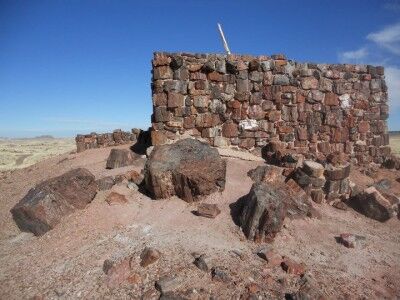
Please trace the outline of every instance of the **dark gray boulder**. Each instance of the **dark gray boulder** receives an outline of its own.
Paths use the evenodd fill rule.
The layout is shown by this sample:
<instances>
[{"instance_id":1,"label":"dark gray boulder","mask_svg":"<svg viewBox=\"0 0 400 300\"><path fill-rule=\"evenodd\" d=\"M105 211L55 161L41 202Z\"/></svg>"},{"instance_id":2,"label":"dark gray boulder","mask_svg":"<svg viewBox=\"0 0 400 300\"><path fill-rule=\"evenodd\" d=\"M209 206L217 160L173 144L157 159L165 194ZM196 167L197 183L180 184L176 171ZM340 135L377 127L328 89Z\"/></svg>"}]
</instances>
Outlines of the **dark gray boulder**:
<instances>
[{"instance_id":1,"label":"dark gray boulder","mask_svg":"<svg viewBox=\"0 0 400 300\"><path fill-rule=\"evenodd\" d=\"M388 220L396 214L397 208L399 201L397 197L390 197L389 193L386 197L373 186L372 186L365 189L360 193L353 197L349 199L348 204L355 210L369 218L371 218L381 222L384 222Z\"/></svg>"},{"instance_id":2,"label":"dark gray boulder","mask_svg":"<svg viewBox=\"0 0 400 300\"><path fill-rule=\"evenodd\" d=\"M109 156L107 160L106 167L107 169L111 169L123 167L131 165L140 157L139 155L135 153L128 149L112 149Z\"/></svg>"},{"instance_id":3,"label":"dark gray boulder","mask_svg":"<svg viewBox=\"0 0 400 300\"><path fill-rule=\"evenodd\" d=\"M11 210L12 216L19 228L23 231L28 231L37 235L41 235L53 228L59 223L63 216L67 215L78 209L83 209L92 201L96 194L97 190L97 185L94 177L87 169L79 168L70 171L62 175L45 181L39 184L34 188L30 190L26 196L17 204Z\"/></svg>"},{"instance_id":4,"label":"dark gray boulder","mask_svg":"<svg viewBox=\"0 0 400 300\"><path fill-rule=\"evenodd\" d=\"M283 188L283 185L277 184L270 184L263 182L258 182L253 185L249 193L246 197L239 221L242 229L248 239L260 242L265 241L272 241L276 234L280 231L287 212L287 205L285 201L283 201L287 195Z\"/></svg>"},{"instance_id":5,"label":"dark gray boulder","mask_svg":"<svg viewBox=\"0 0 400 300\"><path fill-rule=\"evenodd\" d=\"M225 188L226 162L222 160L217 150L204 143L194 139L183 139L173 144L156 146L149 156L144 169L145 185L147 190L154 199L168 198L175 195L187 202L197 201L199 196L208 195L217 191L221 191Z\"/></svg>"}]
</instances>

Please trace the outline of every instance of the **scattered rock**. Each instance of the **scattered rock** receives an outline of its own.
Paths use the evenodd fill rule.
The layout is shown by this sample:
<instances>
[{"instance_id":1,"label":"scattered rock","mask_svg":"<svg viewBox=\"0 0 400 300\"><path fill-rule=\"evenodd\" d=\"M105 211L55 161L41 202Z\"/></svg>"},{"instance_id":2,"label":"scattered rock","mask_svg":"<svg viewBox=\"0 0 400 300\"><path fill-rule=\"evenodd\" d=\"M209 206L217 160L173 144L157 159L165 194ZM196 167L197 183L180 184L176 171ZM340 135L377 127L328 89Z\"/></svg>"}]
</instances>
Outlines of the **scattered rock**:
<instances>
[{"instance_id":1,"label":"scattered rock","mask_svg":"<svg viewBox=\"0 0 400 300\"><path fill-rule=\"evenodd\" d=\"M270 241L275 237L276 233L280 231L287 211L286 204L281 200L286 199L287 195L281 186L261 182L253 184L253 185L248 195L240 216L240 222L242 230L248 239L258 241L267 240L265 241Z\"/></svg>"},{"instance_id":2,"label":"scattered rock","mask_svg":"<svg viewBox=\"0 0 400 300\"><path fill-rule=\"evenodd\" d=\"M298 291L293 293L289 293L285 294L285 299L290 300L304 300L315 299L319 300L330 299L320 291L320 286L316 281L306 274L306 275L302 276L299 283L300 283L300 287Z\"/></svg>"},{"instance_id":3,"label":"scattered rock","mask_svg":"<svg viewBox=\"0 0 400 300\"><path fill-rule=\"evenodd\" d=\"M128 182L127 187L132 190L136 191L140 189L139 188L134 182Z\"/></svg>"},{"instance_id":4,"label":"scattered rock","mask_svg":"<svg viewBox=\"0 0 400 300\"><path fill-rule=\"evenodd\" d=\"M124 204L129 202L127 200L125 196L126 195L123 195L113 191L107 197L105 201L110 205Z\"/></svg>"},{"instance_id":5,"label":"scattered rock","mask_svg":"<svg viewBox=\"0 0 400 300\"><path fill-rule=\"evenodd\" d=\"M350 198L348 203L352 208L370 218L377 220L381 222L385 222L393 216L395 211L394 207L396 204L392 203L381 194L375 187L372 186L365 189L365 190L354 197Z\"/></svg>"},{"instance_id":6,"label":"scattered rock","mask_svg":"<svg viewBox=\"0 0 400 300\"><path fill-rule=\"evenodd\" d=\"M318 178L319 177L323 176L325 169L322 165L314 161L309 160L305 160L303 164L303 170L307 175Z\"/></svg>"},{"instance_id":7,"label":"scattered rock","mask_svg":"<svg viewBox=\"0 0 400 300\"><path fill-rule=\"evenodd\" d=\"M218 267L213 267L211 271L212 279L218 281L227 282L229 281L229 277L224 268Z\"/></svg>"},{"instance_id":8,"label":"scattered rock","mask_svg":"<svg viewBox=\"0 0 400 300\"><path fill-rule=\"evenodd\" d=\"M365 240L365 237L348 233L342 233L337 239L339 243L343 244L345 247L350 248L355 248L360 240Z\"/></svg>"},{"instance_id":9,"label":"scattered rock","mask_svg":"<svg viewBox=\"0 0 400 300\"><path fill-rule=\"evenodd\" d=\"M164 294L175 291L177 289L181 286L182 282L180 279L174 276L165 276L161 278L155 283L155 287L160 293Z\"/></svg>"},{"instance_id":10,"label":"scattered rock","mask_svg":"<svg viewBox=\"0 0 400 300\"><path fill-rule=\"evenodd\" d=\"M160 258L161 254L158 250L154 249L155 248L146 247L142 252L140 256L141 260L140 264L142 267L146 267L151 264L152 264L158 260Z\"/></svg>"},{"instance_id":11,"label":"scattered rock","mask_svg":"<svg viewBox=\"0 0 400 300\"><path fill-rule=\"evenodd\" d=\"M282 269L289 274L297 275L301 276L305 274L306 270L306 266L302 263L298 263L291 259L287 257L284 257L282 262L281 265Z\"/></svg>"},{"instance_id":12,"label":"scattered rock","mask_svg":"<svg viewBox=\"0 0 400 300\"><path fill-rule=\"evenodd\" d=\"M341 165L333 166L332 164L328 164L325 168L325 172L324 172L326 179L332 181L336 181L344 179L348 177L349 177L350 173L351 165L348 163L343 164L345 165Z\"/></svg>"},{"instance_id":13,"label":"scattered rock","mask_svg":"<svg viewBox=\"0 0 400 300\"><path fill-rule=\"evenodd\" d=\"M123 167L128 166L133 164L135 160L139 158L139 156L133 153L131 150L127 149L111 149L110 155L109 156L107 160L106 167L107 169L111 169Z\"/></svg>"},{"instance_id":14,"label":"scattered rock","mask_svg":"<svg viewBox=\"0 0 400 300\"><path fill-rule=\"evenodd\" d=\"M71 213L76 209L84 209L93 199L97 192L97 186L94 175L84 168L79 168L70 171L62 175L45 181L39 184L34 188L30 190L26 196L17 204L11 210L12 215L19 228L23 231L28 231L37 235L41 235L53 228L60 222L62 217Z\"/></svg>"},{"instance_id":15,"label":"scattered rock","mask_svg":"<svg viewBox=\"0 0 400 300\"><path fill-rule=\"evenodd\" d=\"M267 165L263 166L259 166L256 168L249 171L248 171L247 175L255 182L282 182L282 184L285 180L285 176L282 175L284 169L273 165Z\"/></svg>"},{"instance_id":16,"label":"scattered rock","mask_svg":"<svg viewBox=\"0 0 400 300\"><path fill-rule=\"evenodd\" d=\"M123 283L127 281L132 274L132 257L127 257L120 260L114 261L108 259L104 261L103 266L103 272L107 275L106 280L106 284L110 287L116 287Z\"/></svg>"},{"instance_id":17,"label":"scattered rock","mask_svg":"<svg viewBox=\"0 0 400 300\"><path fill-rule=\"evenodd\" d=\"M142 184L144 178L143 174L140 173L134 170L133 170L126 173L125 176L127 180L132 182L139 186L140 185Z\"/></svg>"},{"instance_id":18,"label":"scattered rock","mask_svg":"<svg viewBox=\"0 0 400 300\"><path fill-rule=\"evenodd\" d=\"M348 206L343 202L339 200L340 201L336 201L332 202L332 206L338 209L346 211L348 208Z\"/></svg>"},{"instance_id":19,"label":"scattered rock","mask_svg":"<svg viewBox=\"0 0 400 300\"><path fill-rule=\"evenodd\" d=\"M112 188L114 184L115 184L114 179L112 176L109 176L96 180L97 186L98 184L98 189L101 191L108 190Z\"/></svg>"},{"instance_id":20,"label":"scattered rock","mask_svg":"<svg viewBox=\"0 0 400 300\"><path fill-rule=\"evenodd\" d=\"M253 282L249 284L246 287L247 290L250 295L253 295L258 293L261 289L259 285Z\"/></svg>"},{"instance_id":21,"label":"scattered rock","mask_svg":"<svg viewBox=\"0 0 400 300\"><path fill-rule=\"evenodd\" d=\"M339 240L341 244L348 248L355 248L356 239L354 235L352 234L346 233L342 233L344 234L340 234Z\"/></svg>"},{"instance_id":22,"label":"scattered rock","mask_svg":"<svg viewBox=\"0 0 400 300\"><path fill-rule=\"evenodd\" d=\"M145 184L152 197L156 199L167 198L175 195L188 202L197 201L199 196L208 195L219 190L223 190L225 186L226 162L222 160L217 150L206 144L194 139L183 139L173 144L156 146L147 161L145 167Z\"/></svg>"},{"instance_id":23,"label":"scattered rock","mask_svg":"<svg viewBox=\"0 0 400 300\"><path fill-rule=\"evenodd\" d=\"M268 249L261 249L257 254L258 256L267 261L268 265L268 266L273 267L280 266L282 262L282 257L278 254L272 250Z\"/></svg>"},{"instance_id":24,"label":"scattered rock","mask_svg":"<svg viewBox=\"0 0 400 300\"><path fill-rule=\"evenodd\" d=\"M203 255L202 255L198 257L193 261L195 262L193 262L195 266L199 268L201 270L205 272L208 272L209 270L209 268L205 260L205 256Z\"/></svg>"},{"instance_id":25,"label":"scattered rock","mask_svg":"<svg viewBox=\"0 0 400 300\"><path fill-rule=\"evenodd\" d=\"M199 216L201 216L209 218L214 218L221 213L221 211L216 204L212 204L202 203L198 205L198 207L196 213Z\"/></svg>"}]
</instances>

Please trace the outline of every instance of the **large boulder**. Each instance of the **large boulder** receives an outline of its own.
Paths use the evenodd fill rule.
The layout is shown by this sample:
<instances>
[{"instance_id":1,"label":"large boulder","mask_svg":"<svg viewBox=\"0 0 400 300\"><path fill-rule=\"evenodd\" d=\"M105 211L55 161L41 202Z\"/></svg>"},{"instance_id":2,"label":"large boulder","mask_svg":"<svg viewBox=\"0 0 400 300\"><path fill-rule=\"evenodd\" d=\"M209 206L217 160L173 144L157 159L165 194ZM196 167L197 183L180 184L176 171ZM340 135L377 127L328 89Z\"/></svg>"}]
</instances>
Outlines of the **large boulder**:
<instances>
[{"instance_id":1,"label":"large boulder","mask_svg":"<svg viewBox=\"0 0 400 300\"><path fill-rule=\"evenodd\" d=\"M263 165L251 170L246 174L252 179L254 183L259 183L263 182L271 185L275 185L275 188L278 188L287 195L281 200L286 203L287 209L287 216L291 218L299 218L312 215L312 208L311 199L301 187L292 179L287 180L287 179L283 174L285 169L283 168L272 165Z\"/></svg>"},{"instance_id":2,"label":"large boulder","mask_svg":"<svg viewBox=\"0 0 400 300\"><path fill-rule=\"evenodd\" d=\"M287 195L281 185L275 184L270 184L263 182L258 182L253 185L248 195L246 196L244 205L239 218L241 228L248 239L260 242L264 241L272 241L276 234L280 231L287 212L287 205L285 201L283 201Z\"/></svg>"},{"instance_id":3,"label":"large boulder","mask_svg":"<svg viewBox=\"0 0 400 300\"><path fill-rule=\"evenodd\" d=\"M97 191L97 185L94 176L87 169L79 168L70 171L60 176L45 181L39 184L34 188L30 190L26 196L17 204L11 210L12 215L19 228L23 231L28 231L32 232L36 235L41 235L53 228L59 223L62 217L71 213L76 209L81 209L85 208L87 204L91 202L95 196Z\"/></svg>"},{"instance_id":4,"label":"large boulder","mask_svg":"<svg viewBox=\"0 0 400 300\"><path fill-rule=\"evenodd\" d=\"M168 198L175 195L188 202L192 202L197 200L198 196L205 195L224 189L225 185L226 167L226 162L222 160L217 150L204 143L194 139L183 139L173 144L156 146L149 156L144 169L145 184L146 188L154 199Z\"/></svg>"},{"instance_id":5,"label":"large boulder","mask_svg":"<svg viewBox=\"0 0 400 300\"><path fill-rule=\"evenodd\" d=\"M128 166L133 164L136 159L140 156L136 154L132 151L128 149L112 149L109 156L107 160L106 167L107 169L111 169L123 167Z\"/></svg>"},{"instance_id":6,"label":"large boulder","mask_svg":"<svg viewBox=\"0 0 400 300\"><path fill-rule=\"evenodd\" d=\"M349 199L349 204L352 208L368 217L379 221L384 222L388 220L396 214L397 207L398 203L398 199L387 198L373 186L372 186L365 189L364 191Z\"/></svg>"}]
</instances>

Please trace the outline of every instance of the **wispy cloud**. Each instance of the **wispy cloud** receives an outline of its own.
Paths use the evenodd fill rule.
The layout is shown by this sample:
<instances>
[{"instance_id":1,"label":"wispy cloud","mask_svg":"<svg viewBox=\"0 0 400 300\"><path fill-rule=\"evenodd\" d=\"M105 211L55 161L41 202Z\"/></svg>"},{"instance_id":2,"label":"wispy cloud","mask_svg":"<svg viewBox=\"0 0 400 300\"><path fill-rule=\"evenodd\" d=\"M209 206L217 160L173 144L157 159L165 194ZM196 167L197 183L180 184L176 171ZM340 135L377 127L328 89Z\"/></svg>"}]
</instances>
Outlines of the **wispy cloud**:
<instances>
[{"instance_id":1,"label":"wispy cloud","mask_svg":"<svg viewBox=\"0 0 400 300\"><path fill-rule=\"evenodd\" d=\"M393 24L375 32L372 32L366 36L366 40L370 42L358 49L352 50L344 52L338 53L338 58L341 63L359 63L375 65L381 65L385 66L385 77L388 88L389 96L389 103L391 112L400 110L400 68L399 64L400 46L400 21L399 23ZM396 2L397 3L391 3L392 9L396 9L395 5L398 5L400 10L400 4ZM389 5L384 7L389 10Z\"/></svg>"},{"instance_id":2,"label":"wispy cloud","mask_svg":"<svg viewBox=\"0 0 400 300\"><path fill-rule=\"evenodd\" d=\"M385 72L386 82L388 87L390 99L390 103L389 103L392 109L396 109L400 108L400 68L399 68L391 66L390 67L386 67Z\"/></svg>"},{"instance_id":3,"label":"wispy cloud","mask_svg":"<svg viewBox=\"0 0 400 300\"><path fill-rule=\"evenodd\" d=\"M388 10L397 12L400 11L400 3L398 2L394 2L390 3L386 3L383 8Z\"/></svg>"},{"instance_id":4,"label":"wispy cloud","mask_svg":"<svg viewBox=\"0 0 400 300\"><path fill-rule=\"evenodd\" d=\"M351 61L356 61L354 62L360 61L367 57L368 55L368 51L366 47L364 47L357 50L352 51L348 51L339 53L339 60L344 62Z\"/></svg>"},{"instance_id":5,"label":"wispy cloud","mask_svg":"<svg viewBox=\"0 0 400 300\"><path fill-rule=\"evenodd\" d=\"M379 46L384 48L393 53L393 54L400 55L400 23L397 23L386 27L380 31L371 33L367 35L367 39L375 43Z\"/></svg>"}]
</instances>

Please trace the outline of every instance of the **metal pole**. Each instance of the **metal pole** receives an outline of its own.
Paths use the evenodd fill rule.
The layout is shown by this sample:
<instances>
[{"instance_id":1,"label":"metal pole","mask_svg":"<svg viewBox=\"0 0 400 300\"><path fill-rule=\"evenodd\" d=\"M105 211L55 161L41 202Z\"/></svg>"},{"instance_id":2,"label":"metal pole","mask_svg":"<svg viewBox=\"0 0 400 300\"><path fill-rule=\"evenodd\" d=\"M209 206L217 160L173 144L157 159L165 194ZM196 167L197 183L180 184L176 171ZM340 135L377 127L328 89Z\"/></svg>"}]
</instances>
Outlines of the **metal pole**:
<instances>
[{"instance_id":1,"label":"metal pole","mask_svg":"<svg viewBox=\"0 0 400 300\"><path fill-rule=\"evenodd\" d=\"M217 23L220 34L223 44L225 50L227 54L231 54L231 53L226 40L221 26L219 23Z\"/></svg>"}]
</instances>

